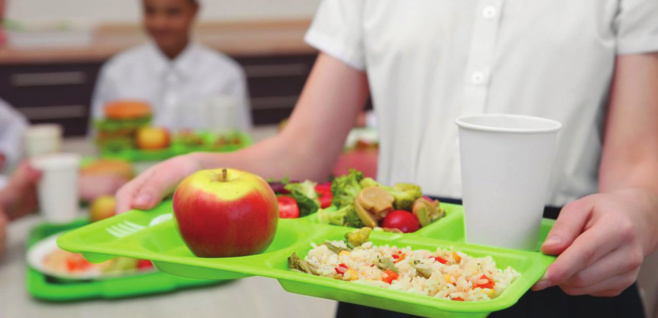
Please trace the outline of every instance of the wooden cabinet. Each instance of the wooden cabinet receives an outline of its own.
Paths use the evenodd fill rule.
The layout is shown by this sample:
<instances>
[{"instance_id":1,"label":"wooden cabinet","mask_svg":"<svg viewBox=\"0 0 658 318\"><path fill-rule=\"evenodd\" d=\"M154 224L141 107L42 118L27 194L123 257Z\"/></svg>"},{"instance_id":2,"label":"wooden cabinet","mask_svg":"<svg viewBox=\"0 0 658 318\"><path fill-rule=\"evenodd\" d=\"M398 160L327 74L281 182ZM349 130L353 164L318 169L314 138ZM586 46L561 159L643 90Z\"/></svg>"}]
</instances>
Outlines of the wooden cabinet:
<instances>
[{"instance_id":1,"label":"wooden cabinet","mask_svg":"<svg viewBox=\"0 0 658 318\"><path fill-rule=\"evenodd\" d=\"M45 63L0 65L0 97L6 100L22 113L33 123L55 122L63 125L67 136L85 135L89 124L89 115L91 99L96 80L102 61L82 63ZM315 60L315 54L298 55L233 57L245 68L251 99L252 115L255 125L274 124L279 122L290 115Z\"/></svg>"}]
</instances>

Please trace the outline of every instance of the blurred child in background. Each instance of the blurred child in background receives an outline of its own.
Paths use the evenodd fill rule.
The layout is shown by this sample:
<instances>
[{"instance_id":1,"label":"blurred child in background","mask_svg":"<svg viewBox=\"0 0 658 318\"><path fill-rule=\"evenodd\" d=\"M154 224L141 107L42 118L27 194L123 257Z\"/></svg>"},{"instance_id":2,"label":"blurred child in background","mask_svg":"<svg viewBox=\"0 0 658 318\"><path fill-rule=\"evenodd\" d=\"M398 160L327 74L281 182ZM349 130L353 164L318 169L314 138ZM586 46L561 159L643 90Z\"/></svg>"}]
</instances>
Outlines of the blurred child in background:
<instances>
[{"instance_id":1,"label":"blurred child in background","mask_svg":"<svg viewBox=\"0 0 658 318\"><path fill-rule=\"evenodd\" d=\"M109 102L119 100L138 100L149 103L153 109L153 125L175 130L187 128L196 129L209 129L208 107L214 103L225 103L228 99L234 108L236 122L233 128L248 130L251 126L247 87L244 72L236 62L225 55L193 41L191 37L192 28L200 7L197 0L143 0L143 25L152 42L132 48L115 56L103 66L97 82L92 103L92 119L100 119L103 115L103 107Z\"/></svg>"}]
</instances>

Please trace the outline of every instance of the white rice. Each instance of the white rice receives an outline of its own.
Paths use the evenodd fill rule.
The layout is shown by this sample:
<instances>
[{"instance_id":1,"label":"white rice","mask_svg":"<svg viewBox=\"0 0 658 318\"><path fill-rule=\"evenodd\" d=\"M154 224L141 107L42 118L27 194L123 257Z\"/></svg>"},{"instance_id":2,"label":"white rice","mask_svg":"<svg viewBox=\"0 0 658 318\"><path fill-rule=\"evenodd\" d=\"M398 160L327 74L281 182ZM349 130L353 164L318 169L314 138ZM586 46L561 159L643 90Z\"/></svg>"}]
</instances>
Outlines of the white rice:
<instances>
[{"instance_id":1,"label":"white rice","mask_svg":"<svg viewBox=\"0 0 658 318\"><path fill-rule=\"evenodd\" d=\"M475 258L451 249L438 249L434 253L427 250L414 250L392 246L374 246L370 241L348 252L335 253L325 246L312 244L313 248L304 260L318 267L317 273L320 276L349 281L439 298L469 301L489 300L502 294L507 288L520 274L510 267L503 270L497 269L491 257ZM385 257L395 264L399 277L390 283L383 281L387 274L376 265ZM482 278L483 274L494 281L494 288L481 288L476 285L486 285L488 281ZM340 273L335 269L341 264L347 265L348 270L344 273ZM333 246L345 248L345 241L332 241ZM422 275L417 274L418 269L431 275L427 278ZM435 259L438 255L448 262L443 264ZM406 255L402 260L392 255Z\"/></svg>"}]
</instances>

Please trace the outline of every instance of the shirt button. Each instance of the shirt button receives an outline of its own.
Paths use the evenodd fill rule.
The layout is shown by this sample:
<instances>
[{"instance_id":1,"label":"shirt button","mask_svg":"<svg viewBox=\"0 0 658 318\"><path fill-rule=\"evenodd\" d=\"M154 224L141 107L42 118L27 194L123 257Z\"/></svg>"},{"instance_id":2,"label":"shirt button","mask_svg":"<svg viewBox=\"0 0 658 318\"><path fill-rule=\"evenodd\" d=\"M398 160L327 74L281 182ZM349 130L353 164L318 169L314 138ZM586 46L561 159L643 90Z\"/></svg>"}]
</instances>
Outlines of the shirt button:
<instances>
[{"instance_id":1,"label":"shirt button","mask_svg":"<svg viewBox=\"0 0 658 318\"><path fill-rule=\"evenodd\" d=\"M493 6L488 6L484 8L482 14L485 19L493 19L496 17L497 13L497 9Z\"/></svg>"},{"instance_id":2,"label":"shirt button","mask_svg":"<svg viewBox=\"0 0 658 318\"><path fill-rule=\"evenodd\" d=\"M481 72L474 72L471 77L471 82L476 85L480 85L485 83L486 77L485 73Z\"/></svg>"}]
</instances>

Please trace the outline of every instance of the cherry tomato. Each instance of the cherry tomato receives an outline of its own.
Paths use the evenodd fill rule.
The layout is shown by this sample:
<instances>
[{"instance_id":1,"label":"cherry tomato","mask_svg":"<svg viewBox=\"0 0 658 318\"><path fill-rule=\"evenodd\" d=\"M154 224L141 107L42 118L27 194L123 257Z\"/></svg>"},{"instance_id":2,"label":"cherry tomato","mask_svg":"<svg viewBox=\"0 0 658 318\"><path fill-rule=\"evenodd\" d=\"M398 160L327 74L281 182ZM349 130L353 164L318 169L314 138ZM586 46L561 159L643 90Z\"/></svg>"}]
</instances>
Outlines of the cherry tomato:
<instances>
[{"instance_id":1,"label":"cherry tomato","mask_svg":"<svg viewBox=\"0 0 658 318\"><path fill-rule=\"evenodd\" d=\"M150 269L153 268L153 265L151 261L150 260L140 259L138 261L136 265L137 269L142 270Z\"/></svg>"},{"instance_id":2,"label":"cherry tomato","mask_svg":"<svg viewBox=\"0 0 658 318\"><path fill-rule=\"evenodd\" d=\"M318 199L320 203L321 208L323 208L323 209L328 207L331 206L332 197L330 196L320 196Z\"/></svg>"},{"instance_id":3,"label":"cherry tomato","mask_svg":"<svg viewBox=\"0 0 658 318\"><path fill-rule=\"evenodd\" d=\"M404 233L409 233L417 231L420 227L418 219L412 213L402 210L396 210L389 213L384 219L381 226L384 228L391 228L398 229Z\"/></svg>"},{"instance_id":4,"label":"cherry tomato","mask_svg":"<svg viewBox=\"0 0 658 318\"><path fill-rule=\"evenodd\" d=\"M322 208L326 208L330 206L331 206L331 202L333 197L331 190L331 183L322 183L324 184L319 184L315 186L315 190L318 195L318 199L320 203L320 207Z\"/></svg>"},{"instance_id":5,"label":"cherry tomato","mask_svg":"<svg viewBox=\"0 0 658 318\"><path fill-rule=\"evenodd\" d=\"M300 212L297 203L295 199L289 196L278 196L277 198L279 210L279 218L299 218Z\"/></svg>"},{"instance_id":6,"label":"cherry tomato","mask_svg":"<svg viewBox=\"0 0 658 318\"><path fill-rule=\"evenodd\" d=\"M315 187L315 191L320 194L323 194L327 193L331 194L331 184L330 182L328 183L317 184Z\"/></svg>"}]
</instances>

